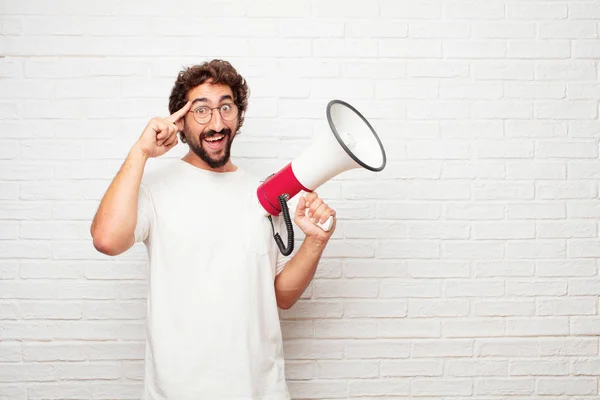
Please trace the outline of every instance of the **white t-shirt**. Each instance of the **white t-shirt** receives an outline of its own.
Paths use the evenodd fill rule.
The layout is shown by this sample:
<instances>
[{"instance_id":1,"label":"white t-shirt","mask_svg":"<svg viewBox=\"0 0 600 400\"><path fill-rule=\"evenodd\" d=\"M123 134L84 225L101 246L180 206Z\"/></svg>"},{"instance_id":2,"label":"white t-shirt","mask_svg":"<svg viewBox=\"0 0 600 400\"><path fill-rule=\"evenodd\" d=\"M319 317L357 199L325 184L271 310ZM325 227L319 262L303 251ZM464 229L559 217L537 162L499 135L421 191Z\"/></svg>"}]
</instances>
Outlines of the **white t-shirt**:
<instances>
[{"instance_id":1,"label":"white t-shirt","mask_svg":"<svg viewBox=\"0 0 600 400\"><path fill-rule=\"evenodd\" d=\"M290 257L283 257L273 239L271 225L257 199L256 190L262 180L241 169L228 173L218 173L197 168L180 159L144 177L140 190L135 238L147 246L150 267L147 312L147 331L144 400L281 400L290 399L285 379L282 338L273 281ZM277 229L285 228L280 215L273 221ZM288 236L279 230L283 239Z\"/></svg>"}]
</instances>

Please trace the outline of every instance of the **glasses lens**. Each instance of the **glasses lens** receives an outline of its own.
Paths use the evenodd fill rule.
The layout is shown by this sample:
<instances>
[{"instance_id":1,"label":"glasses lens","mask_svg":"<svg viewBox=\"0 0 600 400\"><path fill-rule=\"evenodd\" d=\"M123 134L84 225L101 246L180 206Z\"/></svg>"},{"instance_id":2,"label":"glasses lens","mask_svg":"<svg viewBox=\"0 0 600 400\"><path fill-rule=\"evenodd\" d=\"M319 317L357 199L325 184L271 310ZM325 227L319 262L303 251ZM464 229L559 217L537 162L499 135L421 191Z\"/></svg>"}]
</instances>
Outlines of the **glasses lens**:
<instances>
[{"instance_id":1,"label":"glasses lens","mask_svg":"<svg viewBox=\"0 0 600 400\"><path fill-rule=\"evenodd\" d=\"M198 123L202 124L206 123L210 121L212 112L211 112L210 108L206 107L199 107L193 111L194 118L195 118Z\"/></svg>"},{"instance_id":2,"label":"glasses lens","mask_svg":"<svg viewBox=\"0 0 600 400\"><path fill-rule=\"evenodd\" d=\"M223 104L219 109L222 119L227 120L225 121L230 121L236 118L238 110L235 104Z\"/></svg>"}]
</instances>

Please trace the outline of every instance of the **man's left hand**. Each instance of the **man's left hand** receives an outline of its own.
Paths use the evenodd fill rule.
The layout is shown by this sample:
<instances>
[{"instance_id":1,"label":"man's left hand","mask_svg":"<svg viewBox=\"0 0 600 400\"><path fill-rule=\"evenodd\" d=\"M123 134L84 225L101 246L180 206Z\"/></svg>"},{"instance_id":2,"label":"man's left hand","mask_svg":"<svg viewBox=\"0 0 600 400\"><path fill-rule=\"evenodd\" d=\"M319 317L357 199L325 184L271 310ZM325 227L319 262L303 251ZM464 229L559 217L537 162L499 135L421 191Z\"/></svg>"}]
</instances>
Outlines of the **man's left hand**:
<instances>
[{"instance_id":1,"label":"man's left hand","mask_svg":"<svg viewBox=\"0 0 600 400\"><path fill-rule=\"evenodd\" d=\"M300 196L294 217L294 221L299 228L303 231L307 238L315 239L324 243L328 241L335 229L336 225L335 210L329 208L325 202L318 196L316 192L310 192L304 196ZM325 231L318 226L317 223L324 223L331 216L333 216L333 225L329 231Z\"/></svg>"}]
</instances>

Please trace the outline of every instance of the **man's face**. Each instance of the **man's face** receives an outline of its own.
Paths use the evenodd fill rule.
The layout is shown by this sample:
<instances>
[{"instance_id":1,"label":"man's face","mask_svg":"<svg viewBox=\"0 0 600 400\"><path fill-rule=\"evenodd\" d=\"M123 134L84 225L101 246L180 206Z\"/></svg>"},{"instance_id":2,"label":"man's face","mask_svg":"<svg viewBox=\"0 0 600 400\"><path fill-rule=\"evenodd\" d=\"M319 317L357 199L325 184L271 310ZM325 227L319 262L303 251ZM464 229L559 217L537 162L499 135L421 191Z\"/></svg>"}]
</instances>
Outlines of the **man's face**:
<instances>
[{"instance_id":1,"label":"man's face","mask_svg":"<svg viewBox=\"0 0 600 400\"><path fill-rule=\"evenodd\" d=\"M235 104L231 88L225 85L206 82L189 91L188 98L192 103L190 110L185 119L184 132L187 142L191 150L207 164L214 169L222 167L229 161L231 146L238 127L238 116L230 121L225 120L217 108L228 104ZM199 115L212 112L212 116L204 123L199 123L197 119Z\"/></svg>"}]
</instances>

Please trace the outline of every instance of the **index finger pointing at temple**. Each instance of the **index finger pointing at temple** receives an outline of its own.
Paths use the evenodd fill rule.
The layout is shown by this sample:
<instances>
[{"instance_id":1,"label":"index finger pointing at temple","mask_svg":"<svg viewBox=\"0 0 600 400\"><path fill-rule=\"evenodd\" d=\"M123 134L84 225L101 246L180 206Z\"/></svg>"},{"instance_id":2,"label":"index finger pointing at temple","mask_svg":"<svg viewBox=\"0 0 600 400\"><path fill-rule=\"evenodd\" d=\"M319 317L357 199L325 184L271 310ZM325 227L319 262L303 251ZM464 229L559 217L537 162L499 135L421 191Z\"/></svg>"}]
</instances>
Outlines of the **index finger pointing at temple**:
<instances>
[{"instance_id":1,"label":"index finger pointing at temple","mask_svg":"<svg viewBox=\"0 0 600 400\"><path fill-rule=\"evenodd\" d=\"M184 116L189 110L191 106L191 101L188 101L183 107L171 115L167 118L164 119L168 121L169 122L174 123L176 122Z\"/></svg>"}]
</instances>

